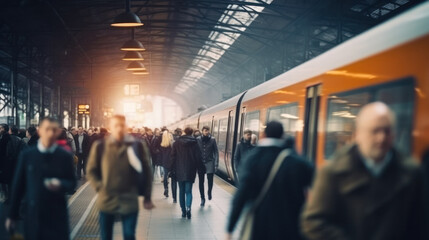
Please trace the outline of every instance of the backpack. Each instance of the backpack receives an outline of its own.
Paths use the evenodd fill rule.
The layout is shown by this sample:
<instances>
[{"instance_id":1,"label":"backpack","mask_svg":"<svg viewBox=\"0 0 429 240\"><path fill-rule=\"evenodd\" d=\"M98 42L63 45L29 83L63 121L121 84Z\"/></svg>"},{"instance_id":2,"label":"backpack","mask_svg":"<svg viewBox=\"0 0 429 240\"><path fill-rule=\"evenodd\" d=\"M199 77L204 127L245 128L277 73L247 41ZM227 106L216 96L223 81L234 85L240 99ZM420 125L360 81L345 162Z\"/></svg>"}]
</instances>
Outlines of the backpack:
<instances>
[{"instance_id":1,"label":"backpack","mask_svg":"<svg viewBox=\"0 0 429 240\"><path fill-rule=\"evenodd\" d=\"M139 196L144 196L146 192L145 185L146 187L146 183L145 179L143 165L144 167L143 160L143 156L139 156L138 154L144 150L143 145L139 143L141 142L136 141L132 141L134 142L128 144L128 146L131 146L134 151L134 152L140 161L142 167L142 171L140 173L136 171L138 175L138 180L137 178L138 184L138 192ZM105 140L100 140L100 142L97 146L97 164L99 167L100 170L101 168L101 163L105 148ZM100 177L101 175L101 169L100 171Z\"/></svg>"}]
</instances>

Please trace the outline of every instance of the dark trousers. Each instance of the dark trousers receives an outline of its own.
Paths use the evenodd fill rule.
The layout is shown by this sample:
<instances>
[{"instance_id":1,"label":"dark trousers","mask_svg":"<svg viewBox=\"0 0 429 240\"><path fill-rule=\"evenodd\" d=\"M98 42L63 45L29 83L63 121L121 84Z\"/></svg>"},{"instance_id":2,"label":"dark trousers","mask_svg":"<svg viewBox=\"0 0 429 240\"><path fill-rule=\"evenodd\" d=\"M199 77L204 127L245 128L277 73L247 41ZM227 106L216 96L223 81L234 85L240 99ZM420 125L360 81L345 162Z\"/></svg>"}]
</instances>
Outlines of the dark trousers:
<instances>
[{"instance_id":1,"label":"dark trousers","mask_svg":"<svg viewBox=\"0 0 429 240\"><path fill-rule=\"evenodd\" d=\"M173 199L177 199L177 181L174 175L173 177L172 175L171 180L171 187L172 195ZM168 193L168 176L170 172L170 170L166 168L164 168L164 177L163 182L164 186L164 190Z\"/></svg>"},{"instance_id":2,"label":"dark trousers","mask_svg":"<svg viewBox=\"0 0 429 240\"><path fill-rule=\"evenodd\" d=\"M77 168L77 175L76 173L77 178L81 178L82 171L82 169L85 176L86 174L86 166L87 158L84 154L80 153L77 154L78 159Z\"/></svg>"},{"instance_id":3,"label":"dark trousers","mask_svg":"<svg viewBox=\"0 0 429 240\"><path fill-rule=\"evenodd\" d=\"M199 187L200 195L202 199L205 199L205 188L204 184L205 178L205 173L198 173L199 181ZM214 173L207 173L208 187L208 195L210 196L212 195L213 183L214 177Z\"/></svg>"},{"instance_id":4,"label":"dark trousers","mask_svg":"<svg viewBox=\"0 0 429 240\"><path fill-rule=\"evenodd\" d=\"M137 223L138 213L139 212L134 212L136 213L132 213L125 215L120 215L122 223L123 237L124 240L135 240L135 231ZM101 235L101 239L104 240L112 240L113 238L113 228L115 220L115 215L113 214L106 213L100 212L99 218Z\"/></svg>"},{"instance_id":5,"label":"dark trousers","mask_svg":"<svg viewBox=\"0 0 429 240\"><path fill-rule=\"evenodd\" d=\"M192 203L192 189L193 183L189 181L180 181L179 184L179 200L182 211L183 212L187 211L186 210L186 208L189 208L190 210Z\"/></svg>"}]
</instances>

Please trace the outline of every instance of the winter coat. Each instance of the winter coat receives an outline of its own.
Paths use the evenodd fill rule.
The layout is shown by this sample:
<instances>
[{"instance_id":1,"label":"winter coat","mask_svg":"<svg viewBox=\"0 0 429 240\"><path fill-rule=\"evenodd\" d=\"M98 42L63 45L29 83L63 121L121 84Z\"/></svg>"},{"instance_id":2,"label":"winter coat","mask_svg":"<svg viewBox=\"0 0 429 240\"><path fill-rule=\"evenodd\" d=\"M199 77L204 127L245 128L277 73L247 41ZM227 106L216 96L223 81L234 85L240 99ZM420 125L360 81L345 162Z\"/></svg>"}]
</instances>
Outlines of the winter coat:
<instances>
[{"instance_id":1,"label":"winter coat","mask_svg":"<svg viewBox=\"0 0 429 240\"><path fill-rule=\"evenodd\" d=\"M20 138L14 135L4 134L0 142L1 147L0 153L0 183L4 183L8 184L12 182L13 177L18 161L18 157L21 151L27 146L25 142Z\"/></svg>"},{"instance_id":2,"label":"winter coat","mask_svg":"<svg viewBox=\"0 0 429 240\"><path fill-rule=\"evenodd\" d=\"M87 134L83 134L84 138L83 137L82 148L82 153L85 159L86 158L89 156L90 148L90 138ZM79 148L80 150L79 141L79 134L78 134L74 136L74 140L76 148L76 154L80 154Z\"/></svg>"},{"instance_id":3,"label":"winter coat","mask_svg":"<svg viewBox=\"0 0 429 240\"><path fill-rule=\"evenodd\" d=\"M171 157L172 157L172 170L175 174L177 181L185 181L194 182L195 180L197 171L203 167L201 160L201 152L198 145L197 141L194 137L190 136L180 136L177 140L173 145Z\"/></svg>"},{"instance_id":4,"label":"winter coat","mask_svg":"<svg viewBox=\"0 0 429 240\"><path fill-rule=\"evenodd\" d=\"M242 161L245 157L255 146L251 144L251 141L246 141L242 138L240 142L237 144L236 149L234 156L234 161L236 170L237 169L239 169L242 162Z\"/></svg>"},{"instance_id":5,"label":"winter coat","mask_svg":"<svg viewBox=\"0 0 429 240\"><path fill-rule=\"evenodd\" d=\"M201 160L203 163L205 167L205 172L210 174L211 173L215 173L218 167L219 161L219 154L217 144L215 138L210 135L206 138L203 136L198 137L197 140L201 153Z\"/></svg>"},{"instance_id":6,"label":"winter coat","mask_svg":"<svg viewBox=\"0 0 429 240\"><path fill-rule=\"evenodd\" d=\"M171 169L172 165L172 156L171 158L172 147L170 146L168 147L160 147L160 161L162 166L167 169Z\"/></svg>"},{"instance_id":7,"label":"winter coat","mask_svg":"<svg viewBox=\"0 0 429 240\"><path fill-rule=\"evenodd\" d=\"M364 164L358 147L355 145L344 149L328 164L319 170L316 176L310 199L303 213L302 220L302 229L305 236L310 240L328 239L333 240L396 240L408 239L419 240L428 239L426 220L424 216L426 204L424 200L423 175L420 168L411 161L406 159L394 149L391 150L392 156L390 161L380 176L374 177Z\"/></svg>"},{"instance_id":8,"label":"winter coat","mask_svg":"<svg viewBox=\"0 0 429 240\"><path fill-rule=\"evenodd\" d=\"M62 148L57 146L53 153L43 153L38 150L37 146L33 146L23 151L20 156L16 174L14 178L11 199L11 206L9 216L11 219L18 220L20 211L21 201L25 195L27 200L24 202L24 218L25 240L69 240L69 228L67 204L65 193L73 190L76 185L72 155ZM57 192L52 192L46 189L43 182L47 178L59 178L62 188Z\"/></svg>"},{"instance_id":9,"label":"winter coat","mask_svg":"<svg viewBox=\"0 0 429 240\"><path fill-rule=\"evenodd\" d=\"M252 240L266 239L275 240L282 240L287 239L293 240L302 239L299 232L299 218L302 207L305 201L305 192L309 187L311 183L313 172L313 167L309 162L296 154L294 152L285 159L278 172L269 190L264 199L255 212L253 230ZM240 183L233 199L231 212L228 225L228 231L232 232L235 227L242 212L245 207L253 203L259 194L279 153L283 150L283 147L277 146L258 146L251 151L243 164L241 174Z\"/></svg>"},{"instance_id":10,"label":"winter coat","mask_svg":"<svg viewBox=\"0 0 429 240\"><path fill-rule=\"evenodd\" d=\"M92 186L98 193L98 198L96 204L99 210L106 213L115 214L128 214L138 212L139 208L138 199L138 174L130 164L128 157L127 149L134 143L135 139L127 135L123 142L117 142L111 137L106 138L103 143L99 140L95 142L89 157L86 170L88 179ZM146 144L142 143L136 155L142 162L145 190L144 196L147 200L151 198L152 184L152 170L150 164L150 155ZM104 151L99 154L99 144L104 144Z\"/></svg>"}]
</instances>

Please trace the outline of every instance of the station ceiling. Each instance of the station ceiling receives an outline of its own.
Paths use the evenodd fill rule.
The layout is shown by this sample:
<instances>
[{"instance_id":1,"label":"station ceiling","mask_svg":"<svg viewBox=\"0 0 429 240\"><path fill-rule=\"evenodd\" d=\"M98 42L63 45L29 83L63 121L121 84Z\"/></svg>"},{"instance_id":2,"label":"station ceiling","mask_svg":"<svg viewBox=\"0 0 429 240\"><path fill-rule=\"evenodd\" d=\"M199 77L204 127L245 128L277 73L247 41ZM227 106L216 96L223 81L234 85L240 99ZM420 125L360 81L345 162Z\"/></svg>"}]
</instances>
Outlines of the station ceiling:
<instances>
[{"instance_id":1,"label":"station ceiling","mask_svg":"<svg viewBox=\"0 0 429 240\"><path fill-rule=\"evenodd\" d=\"M28 0L20 1L0 0L0 78L2 82L8 81L10 68L17 58L21 75L35 75L38 80L43 79L45 84L58 85L71 92L84 94L103 93L108 95L128 83L139 83L144 94L169 96L183 105L189 105L189 112L195 111L199 104L211 105L278 75L415 5L422 1L410 0L250 0L245 1L207 0L165 0L131 1L131 11L139 16L144 26L135 29L135 39L141 41L147 50L143 53L144 63L150 74L145 76L134 76L125 70L127 63L121 60L124 54L120 49L123 43L131 38L131 31L127 29L116 29L109 26L116 16L124 11L125 1L117 0Z\"/></svg>"}]
</instances>

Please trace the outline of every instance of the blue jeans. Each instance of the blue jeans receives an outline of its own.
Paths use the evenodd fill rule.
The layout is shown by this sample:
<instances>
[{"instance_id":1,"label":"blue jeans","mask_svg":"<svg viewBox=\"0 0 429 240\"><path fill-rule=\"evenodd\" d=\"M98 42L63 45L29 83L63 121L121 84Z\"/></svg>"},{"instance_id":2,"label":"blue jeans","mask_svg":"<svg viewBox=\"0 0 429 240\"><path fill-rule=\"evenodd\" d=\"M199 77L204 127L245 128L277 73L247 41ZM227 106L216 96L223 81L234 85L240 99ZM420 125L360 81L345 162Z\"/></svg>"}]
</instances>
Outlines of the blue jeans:
<instances>
[{"instance_id":1,"label":"blue jeans","mask_svg":"<svg viewBox=\"0 0 429 240\"><path fill-rule=\"evenodd\" d=\"M123 239L126 240L135 240L135 231L137 223L138 212L134 212L136 213L132 213L125 215L120 215L122 223L123 233ZM100 224L101 238L103 240L112 240L113 238L113 227L115 219L115 215L113 214L106 213L102 212L100 212L99 220Z\"/></svg>"},{"instance_id":2,"label":"blue jeans","mask_svg":"<svg viewBox=\"0 0 429 240\"><path fill-rule=\"evenodd\" d=\"M182 211L186 211L186 208L191 208L192 202L192 189L193 183L189 181L180 181L179 184L179 197L180 205L182 209ZM185 198L186 196L186 200Z\"/></svg>"}]
</instances>

